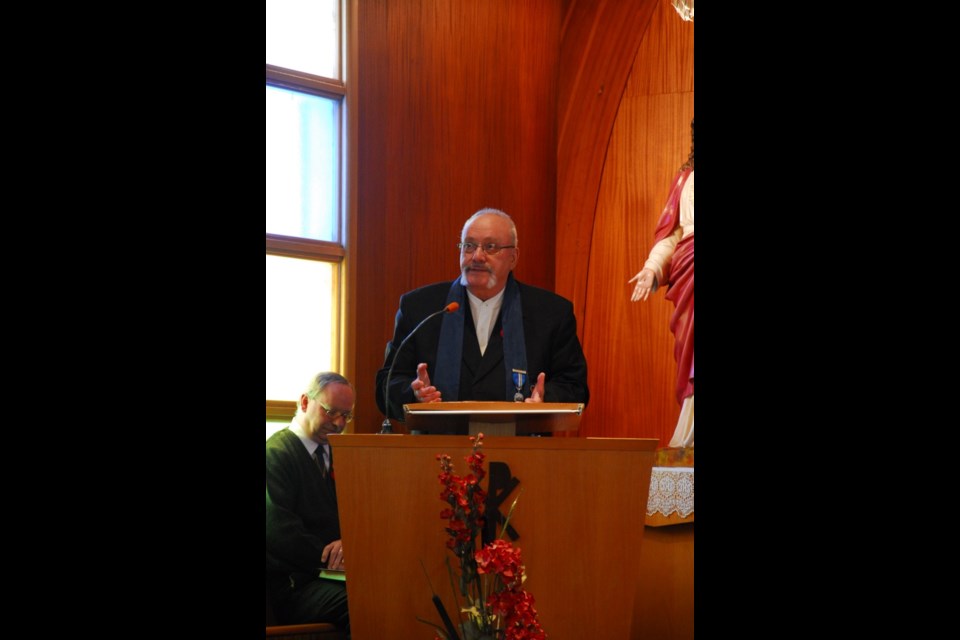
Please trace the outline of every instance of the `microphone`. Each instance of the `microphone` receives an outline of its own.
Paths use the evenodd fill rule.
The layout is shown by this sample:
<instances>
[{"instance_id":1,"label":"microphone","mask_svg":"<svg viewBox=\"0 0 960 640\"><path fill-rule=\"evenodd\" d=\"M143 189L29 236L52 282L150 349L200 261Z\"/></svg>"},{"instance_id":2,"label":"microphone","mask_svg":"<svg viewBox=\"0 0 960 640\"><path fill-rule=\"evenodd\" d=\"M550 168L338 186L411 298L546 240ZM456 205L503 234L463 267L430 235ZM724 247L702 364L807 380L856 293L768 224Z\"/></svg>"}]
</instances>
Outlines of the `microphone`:
<instances>
[{"instance_id":1,"label":"microphone","mask_svg":"<svg viewBox=\"0 0 960 640\"><path fill-rule=\"evenodd\" d=\"M429 315L425 318L404 338L399 346L396 350L386 378L384 391L385 409L385 418L381 429L380 434L392 434L393 432L389 416L390 403L389 396L389 384L395 364L399 354L403 347L427 321L443 313L453 313L459 309L459 303L455 302L451 302L442 309Z\"/></svg>"}]
</instances>

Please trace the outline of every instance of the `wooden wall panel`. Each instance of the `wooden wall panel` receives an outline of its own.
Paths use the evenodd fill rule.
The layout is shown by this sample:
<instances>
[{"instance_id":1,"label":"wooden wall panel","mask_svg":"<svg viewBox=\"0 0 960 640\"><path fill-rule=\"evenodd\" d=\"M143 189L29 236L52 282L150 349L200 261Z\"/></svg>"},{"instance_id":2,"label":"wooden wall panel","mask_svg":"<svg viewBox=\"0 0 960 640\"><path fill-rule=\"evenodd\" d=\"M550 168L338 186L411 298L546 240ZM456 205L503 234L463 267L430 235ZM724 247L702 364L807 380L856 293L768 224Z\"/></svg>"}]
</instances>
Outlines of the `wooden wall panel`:
<instances>
[{"instance_id":1,"label":"wooden wall panel","mask_svg":"<svg viewBox=\"0 0 960 640\"><path fill-rule=\"evenodd\" d=\"M522 252L515 275L527 283L553 289L572 300L588 361L592 399L582 423L581 435L670 438L678 409L668 388L676 371L666 319L672 308L660 291L647 303L630 303L627 281L640 268L672 174L685 157L693 102L693 24L679 19L667 0L608 2L601 0L460 1L368 0L357 3L358 75L351 86L359 99L357 200L355 313L357 410L354 433L376 432L382 420L373 399L375 372L381 365L400 294L415 287L458 275L456 243L463 221L482 205L503 208L516 219Z\"/></svg>"},{"instance_id":2,"label":"wooden wall panel","mask_svg":"<svg viewBox=\"0 0 960 640\"><path fill-rule=\"evenodd\" d=\"M562 35L558 100L557 195L557 224L556 291L573 302L578 319L584 319L586 296L586 278L591 256L591 238L598 191L613 124L636 53L658 0L637 0L633 2L608 2L604 0L574 0L567 6Z\"/></svg>"},{"instance_id":3,"label":"wooden wall panel","mask_svg":"<svg viewBox=\"0 0 960 640\"><path fill-rule=\"evenodd\" d=\"M382 420L374 400L375 373L382 364L385 345L391 337L399 296L409 289L458 276L458 237L465 218L484 205L504 209L516 221L521 250L516 276L523 282L554 289L556 181L556 104L561 8L556 0L511 1L364 0L358 3L357 20L359 69L354 88L360 104L358 128L357 237L353 259L357 261L355 385L358 391L354 433L376 432Z\"/></svg>"},{"instance_id":4,"label":"wooden wall panel","mask_svg":"<svg viewBox=\"0 0 960 640\"><path fill-rule=\"evenodd\" d=\"M626 282L641 269L653 242L653 233L675 172L687 158L690 147L690 121L693 116L693 23L682 21L666 0L656 8L642 41L612 129L596 205L585 294L586 306L583 340L590 373L591 403L583 419L581 433L598 436L657 437L665 447L672 435L680 409L673 394L676 369L669 323L673 308L661 289L644 302L629 302L633 286Z\"/></svg>"}]
</instances>

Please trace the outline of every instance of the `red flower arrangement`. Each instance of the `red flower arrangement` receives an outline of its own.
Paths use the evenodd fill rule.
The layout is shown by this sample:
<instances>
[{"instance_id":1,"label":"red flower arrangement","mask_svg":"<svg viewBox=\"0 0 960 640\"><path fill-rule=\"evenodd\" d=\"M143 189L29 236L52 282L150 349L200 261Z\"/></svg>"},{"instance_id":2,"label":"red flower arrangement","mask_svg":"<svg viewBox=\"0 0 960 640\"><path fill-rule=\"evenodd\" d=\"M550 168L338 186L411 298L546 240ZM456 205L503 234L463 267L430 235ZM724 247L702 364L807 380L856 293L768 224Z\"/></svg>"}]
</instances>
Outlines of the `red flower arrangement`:
<instances>
[{"instance_id":1,"label":"red flower arrangement","mask_svg":"<svg viewBox=\"0 0 960 640\"><path fill-rule=\"evenodd\" d=\"M500 537L477 550L477 541L483 530L487 492L480 485L486 474L484 470L483 433L471 438L473 453L465 458L471 473L463 477L455 475L451 457L446 454L437 454L441 470L439 479L444 488L439 497L450 506L441 511L440 518L447 521L446 530L450 536L445 544L460 561L459 587L454 589L454 595L464 619L455 627L438 596L434 595L433 600L444 623L444 628L436 626L435 640L461 640L457 630L463 633L463 640L546 640L546 635L540 625L532 594L523 589L525 570L519 549L503 538L517 500L512 505L500 532ZM465 599L465 606L460 607L457 592ZM448 566L453 584L453 571L448 559Z\"/></svg>"}]
</instances>

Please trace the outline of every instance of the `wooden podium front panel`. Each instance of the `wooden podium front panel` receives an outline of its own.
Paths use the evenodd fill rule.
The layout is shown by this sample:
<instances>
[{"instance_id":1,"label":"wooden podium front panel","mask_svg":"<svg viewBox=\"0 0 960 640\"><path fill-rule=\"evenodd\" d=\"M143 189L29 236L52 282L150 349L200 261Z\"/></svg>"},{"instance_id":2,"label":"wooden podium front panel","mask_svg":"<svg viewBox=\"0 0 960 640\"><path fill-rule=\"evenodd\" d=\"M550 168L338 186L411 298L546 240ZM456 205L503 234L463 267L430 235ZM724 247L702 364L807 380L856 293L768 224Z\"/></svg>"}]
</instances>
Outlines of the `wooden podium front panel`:
<instances>
[{"instance_id":1,"label":"wooden podium front panel","mask_svg":"<svg viewBox=\"0 0 960 640\"><path fill-rule=\"evenodd\" d=\"M521 549L528 577L524 587L533 595L542 626L553 640L580 640L584 638L629 639L640 570L640 550L656 439L552 438L488 438L484 441L485 468L489 471L491 461L505 463L520 484L502 503L500 510L505 516L513 500L520 495L511 523L520 536L513 544ZM450 454L457 474L467 474L465 458L472 450L467 436L432 436L341 434L328 438L335 450L337 490L345 554L352 637L356 640L433 638L433 628L417 621L418 617L440 624L421 563L452 618L459 619L445 562L448 557L459 576L459 563L447 547L441 512L438 453Z\"/></svg>"},{"instance_id":2,"label":"wooden podium front panel","mask_svg":"<svg viewBox=\"0 0 960 640\"><path fill-rule=\"evenodd\" d=\"M640 637L662 640L693 640L694 634L694 524L692 515L689 522L646 527L641 563L641 574L643 578L638 588L634 613L634 628L641 631Z\"/></svg>"}]
</instances>

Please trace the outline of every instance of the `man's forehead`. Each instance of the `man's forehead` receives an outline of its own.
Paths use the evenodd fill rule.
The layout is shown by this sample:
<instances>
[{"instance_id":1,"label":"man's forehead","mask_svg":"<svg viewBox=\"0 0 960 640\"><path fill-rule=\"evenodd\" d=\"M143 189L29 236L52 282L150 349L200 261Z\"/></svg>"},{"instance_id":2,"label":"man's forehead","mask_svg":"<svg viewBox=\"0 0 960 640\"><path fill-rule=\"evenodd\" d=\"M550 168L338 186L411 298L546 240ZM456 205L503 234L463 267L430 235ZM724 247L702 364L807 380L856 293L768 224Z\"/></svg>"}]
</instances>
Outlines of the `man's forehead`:
<instances>
[{"instance_id":1,"label":"man's forehead","mask_svg":"<svg viewBox=\"0 0 960 640\"><path fill-rule=\"evenodd\" d=\"M476 237L482 235L486 237L499 236L509 232L510 225L506 220L498 216L492 215L479 217L467 228L465 237Z\"/></svg>"},{"instance_id":2,"label":"man's forehead","mask_svg":"<svg viewBox=\"0 0 960 640\"><path fill-rule=\"evenodd\" d=\"M326 387L321 395L331 400L335 399L348 398L353 396L353 391L350 386L339 383L332 383Z\"/></svg>"}]
</instances>

